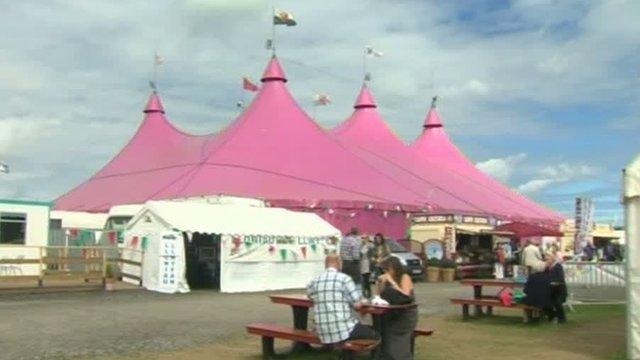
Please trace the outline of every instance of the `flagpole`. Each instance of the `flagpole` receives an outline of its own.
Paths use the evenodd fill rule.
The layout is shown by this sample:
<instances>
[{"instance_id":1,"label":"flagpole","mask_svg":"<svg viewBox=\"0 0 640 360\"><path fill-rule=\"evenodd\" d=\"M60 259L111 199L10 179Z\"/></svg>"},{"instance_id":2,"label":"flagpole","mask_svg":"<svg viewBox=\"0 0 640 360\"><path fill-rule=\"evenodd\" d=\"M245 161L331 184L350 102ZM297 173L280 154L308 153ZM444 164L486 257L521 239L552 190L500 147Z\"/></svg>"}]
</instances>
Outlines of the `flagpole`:
<instances>
[{"instance_id":1,"label":"flagpole","mask_svg":"<svg viewBox=\"0 0 640 360\"><path fill-rule=\"evenodd\" d=\"M154 91L155 92L157 91L157 87L158 65L158 52L156 51L154 55L153 65L154 69L153 82L155 86Z\"/></svg>"},{"instance_id":2,"label":"flagpole","mask_svg":"<svg viewBox=\"0 0 640 360\"><path fill-rule=\"evenodd\" d=\"M363 52L363 57L362 61L363 67L363 82L366 82L366 77L367 71L366 64L367 52L366 47L365 50Z\"/></svg>"},{"instance_id":3,"label":"flagpole","mask_svg":"<svg viewBox=\"0 0 640 360\"><path fill-rule=\"evenodd\" d=\"M276 7L272 6L272 11L270 20L272 25L272 49L271 47L272 52L272 56L275 56L276 48L276 40L275 35L276 37L275 21L274 16L275 18L275 8Z\"/></svg>"}]
</instances>

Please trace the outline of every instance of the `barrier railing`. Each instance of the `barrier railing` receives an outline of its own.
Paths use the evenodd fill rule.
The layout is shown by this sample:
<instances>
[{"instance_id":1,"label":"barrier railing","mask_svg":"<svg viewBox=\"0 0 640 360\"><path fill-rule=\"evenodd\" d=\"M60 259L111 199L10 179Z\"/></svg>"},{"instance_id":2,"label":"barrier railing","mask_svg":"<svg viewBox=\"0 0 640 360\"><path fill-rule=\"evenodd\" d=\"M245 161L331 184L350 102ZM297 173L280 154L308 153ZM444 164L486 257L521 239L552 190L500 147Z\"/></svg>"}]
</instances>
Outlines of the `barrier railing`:
<instances>
[{"instance_id":1,"label":"barrier railing","mask_svg":"<svg viewBox=\"0 0 640 360\"><path fill-rule=\"evenodd\" d=\"M620 262L580 262L568 261L563 264L565 273L565 278L568 285L579 285L589 287L605 286L618 287L624 287L626 284L626 271L625 264Z\"/></svg>"},{"instance_id":2,"label":"barrier railing","mask_svg":"<svg viewBox=\"0 0 640 360\"><path fill-rule=\"evenodd\" d=\"M0 249L0 282L31 280L36 280L39 287L43 286L47 280L53 280L82 281L87 282L98 280L105 285L110 274L115 278L131 276L120 271L124 264L130 268L136 268L136 273L142 274L142 251L133 249L126 249L109 246L37 246L15 245L2 245ZM136 260L126 259L122 256L125 249L130 256L135 253ZM139 284L140 278L136 277Z\"/></svg>"}]
</instances>

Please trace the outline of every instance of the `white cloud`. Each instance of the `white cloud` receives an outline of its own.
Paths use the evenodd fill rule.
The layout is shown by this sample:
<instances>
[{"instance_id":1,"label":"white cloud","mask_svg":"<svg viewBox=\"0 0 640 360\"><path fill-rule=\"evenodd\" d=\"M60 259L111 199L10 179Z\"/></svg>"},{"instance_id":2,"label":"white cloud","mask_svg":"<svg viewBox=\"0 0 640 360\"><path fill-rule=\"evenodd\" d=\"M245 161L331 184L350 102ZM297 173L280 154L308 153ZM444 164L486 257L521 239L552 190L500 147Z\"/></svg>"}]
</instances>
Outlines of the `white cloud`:
<instances>
[{"instance_id":1,"label":"white cloud","mask_svg":"<svg viewBox=\"0 0 640 360\"><path fill-rule=\"evenodd\" d=\"M578 106L602 101L625 104L638 91L637 78L613 69L640 64L636 46L640 41L640 23L635 18L640 11L640 1L587 2L514 0L509 9L478 14L490 17L482 25L457 20L461 10L475 10L475 4L463 2L328 0L322 3L280 0L277 7L291 11L300 24L295 28L277 28L278 52L290 80L288 87L304 109L311 110L311 94L321 91L332 95L333 105L317 110L320 124L333 126L348 116L362 79L362 46L372 44L386 55L368 62L373 76L372 88L382 115L401 137L410 141L418 135L432 95L441 94L440 111L446 127L455 137L493 136L550 137L563 122L548 124L536 110ZM147 82L152 72L153 53L157 50L166 58L158 83L169 118L181 129L203 133L219 130L234 118L236 100L249 96L241 91L239 79L247 74L257 80L269 56L262 46L270 33L270 4L260 0L192 0L183 2L134 0L115 5L109 2L21 1L7 2L0 16L0 96L4 101L0 109L0 154L19 174L34 168L51 168L50 179L32 178L3 187L14 194L38 194L52 198L81 182L110 159L135 131L148 93ZM483 161L485 170L505 179L512 177L514 165L493 155L495 161ZM532 186L540 186L548 176L541 173ZM513 145L513 153L528 151ZM635 109L628 119L639 118Z\"/></svg>"},{"instance_id":2,"label":"white cloud","mask_svg":"<svg viewBox=\"0 0 640 360\"><path fill-rule=\"evenodd\" d=\"M559 184L582 179L597 175L601 171L597 168L589 165L581 164L560 163L560 164L552 166L548 166L541 169L536 177L517 187L519 192L531 194L538 192L554 184Z\"/></svg>"},{"instance_id":3,"label":"white cloud","mask_svg":"<svg viewBox=\"0 0 640 360\"><path fill-rule=\"evenodd\" d=\"M523 162L527 157L527 155L523 153L513 155L502 158L494 158L479 162L476 165L480 170L504 183L508 182L508 181L515 170L515 167Z\"/></svg>"}]
</instances>

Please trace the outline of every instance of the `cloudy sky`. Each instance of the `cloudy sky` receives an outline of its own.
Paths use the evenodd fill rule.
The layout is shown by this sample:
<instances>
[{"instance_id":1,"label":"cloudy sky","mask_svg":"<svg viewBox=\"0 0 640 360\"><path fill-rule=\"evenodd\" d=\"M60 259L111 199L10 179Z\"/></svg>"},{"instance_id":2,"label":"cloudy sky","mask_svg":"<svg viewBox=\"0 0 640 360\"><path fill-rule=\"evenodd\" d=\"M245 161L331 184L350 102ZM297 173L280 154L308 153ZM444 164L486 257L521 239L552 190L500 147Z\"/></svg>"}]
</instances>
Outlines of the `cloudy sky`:
<instances>
[{"instance_id":1,"label":"cloudy sky","mask_svg":"<svg viewBox=\"0 0 640 360\"><path fill-rule=\"evenodd\" d=\"M235 101L251 99L239 86L242 75L258 80L270 54L262 47L271 30L269 19L272 6L292 12L300 25L292 28L277 28L277 51L290 81L289 88L303 107L313 114L312 94L326 91L334 103L317 111L318 122L329 128L348 117L362 78L362 50L368 43L384 53L384 57L369 60L372 88L383 116L401 138L410 143L418 134L432 95L439 94L439 111L454 142L477 166L521 192L565 214L572 215L575 196L590 196L596 201L596 216L601 220L622 220L619 203L620 171L640 150L640 1L515 0L511 1L380 1L367 0L283 1L248 0L122 1L0 1L0 149L0 160L12 166L10 175L0 175L0 197L52 200L87 178L109 160L124 145L140 123L153 71L153 55L156 50L166 59L159 73L158 85L168 116L177 126L191 133L213 133L227 124L237 115Z\"/></svg>"}]
</instances>

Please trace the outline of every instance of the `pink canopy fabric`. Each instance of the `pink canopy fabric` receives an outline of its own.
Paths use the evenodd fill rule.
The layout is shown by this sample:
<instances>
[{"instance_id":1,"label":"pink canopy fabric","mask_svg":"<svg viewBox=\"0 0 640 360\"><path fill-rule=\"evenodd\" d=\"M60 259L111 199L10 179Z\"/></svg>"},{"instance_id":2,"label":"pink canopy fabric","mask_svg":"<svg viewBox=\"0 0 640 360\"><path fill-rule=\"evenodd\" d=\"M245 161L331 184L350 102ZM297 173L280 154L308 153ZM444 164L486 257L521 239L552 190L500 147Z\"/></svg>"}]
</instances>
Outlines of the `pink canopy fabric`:
<instances>
[{"instance_id":1,"label":"pink canopy fabric","mask_svg":"<svg viewBox=\"0 0 640 360\"><path fill-rule=\"evenodd\" d=\"M366 161L382 171L391 174L401 174L403 181L411 188L425 195L430 203L429 212L450 212L487 215L502 218L519 218L540 221L545 221L555 217L549 215L548 211L540 209L537 205L516 200L511 195L496 190L472 177L464 176L444 164L429 161L405 145L387 126L378 113L372 95L367 87L363 86L354 106L355 110L351 116L332 131L332 135Z\"/></svg>"},{"instance_id":2,"label":"pink canopy fabric","mask_svg":"<svg viewBox=\"0 0 640 360\"><path fill-rule=\"evenodd\" d=\"M511 190L485 174L475 167L475 165L466 158L451 141L445 131L435 106L432 106L429 111L425 120L423 133L410 146L411 155L431 165L447 169L458 176L476 184L484 188L494 195L496 200L505 203L509 203L514 212L508 212L509 218L543 223L547 222L556 223L563 220L562 216L541 206L529 199Z\"/></svg>"},{"instance_id":3,"label":"pink canopy fabric","mask_svg":"<svg viewBox=\"0 0 640 360\"><path fill-rule=\"evenodd\" d=\"M409 188L403 183L363 161L325 133L296 103L286 88L286 78L276 57L269 62L262 79L263 85L249 107L231 124L217 135L193 136L180 132L168 122L157 94L151 95L142 124L133 138L116 157L87 181L55 201L55 208L61 210L90 211L107 211L112 205L144 202L151 199L162 199L221 194L265 199L273 205L316 212L344 231L351 226L360 226L362 232L383 232L390 236L400 237L404 235L407 223L404 211L416 211L427 206L425 197Z\"/></svg>"}]
</instances>

